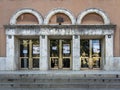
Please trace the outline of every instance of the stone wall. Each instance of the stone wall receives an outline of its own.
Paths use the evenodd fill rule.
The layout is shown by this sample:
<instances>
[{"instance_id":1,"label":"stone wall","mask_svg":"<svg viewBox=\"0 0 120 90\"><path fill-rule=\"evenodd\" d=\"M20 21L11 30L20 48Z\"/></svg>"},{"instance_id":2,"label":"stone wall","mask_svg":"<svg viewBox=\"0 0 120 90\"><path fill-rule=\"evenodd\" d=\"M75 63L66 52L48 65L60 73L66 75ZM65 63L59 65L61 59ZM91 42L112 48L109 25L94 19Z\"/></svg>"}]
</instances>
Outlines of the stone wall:
<instances>
[{"instance_id":1,"label":"stone wall","mask_svg":"<svg viewBox=\"0 0 120 90\"><path fill-rule=\"evenodd\" d=\"M0 57L0 70L6 70L6 57Z\"/></svg>"},{"instance_id":2,"label":"stone wall","mask_svg":"<svg viewBox=\"0 0 120 90\"><path fill-rule=\"evenodd\" d=\"M113 66L114 70L120 70L120 57L114 57Z\"/></svg>"}]
</instances>

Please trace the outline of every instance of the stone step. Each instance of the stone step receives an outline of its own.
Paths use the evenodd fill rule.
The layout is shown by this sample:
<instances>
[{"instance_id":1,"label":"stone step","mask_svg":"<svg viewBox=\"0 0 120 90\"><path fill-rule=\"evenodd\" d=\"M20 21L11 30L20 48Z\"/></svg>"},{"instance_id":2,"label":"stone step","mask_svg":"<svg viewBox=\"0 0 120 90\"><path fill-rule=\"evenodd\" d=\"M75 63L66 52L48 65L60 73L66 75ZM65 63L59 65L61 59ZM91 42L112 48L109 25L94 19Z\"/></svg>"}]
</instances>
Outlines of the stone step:
<instances>
[{"instance_id":1,"label":"stone step","mask_svg":"<svg viewBox=\"0 0 120 90\"><path fill-rule=\"evenodd\" d=\"M55 82L60 83L72 83L70 82L75 83L79 83L86 82L91 83L91 82L96 83L100 82L98 83L107 83L116 82L120 83L120 79L1 79L0 82L9 82L7 83L12 82L17 83L21 82L25 83L23 82L27 82L31 83L29 82L40 83L57 83Z\"/></svg>"},{"instance_id":2,"label":"stone step","mask_svg":"<svg viewBox=\"0 0 120 90\"><path fill-rule=\"evenodd\" d=\"M64 84L60 84L56 83L58 84L53 83L55 84L47 83L48 84L44 83L22 83L24 84L20 83L3 83L1 84L0 82L0 87L8 87L21 88L19 87L24 88L84 88L89 87L93 88L91 87L100 88L104 88L108 87L111 88L109 87L114 88L120 88L120 84L116 83L112 83L106 84L108 83L105 84L101 83L95 84L96 83L91 83L87 84L89 83L79 84L74 83L76 84L68 84L62 83Z\"/></svg>"},{"instance_id":3,"label":"stone step","mask_svg":"<svg viewBox=\"0 0 120 90\"><path fill-rule=\"evenodd\" d=\"M72 89L77 88L109 88L107 87L112 88L120 88L120 76L117 74L88 74L90 75L82 74L63 74L65 73L60 74L54 73L56 74L0 74L0 88L74 88Z\"/></svg>"},{"instance_id":4,"label":"stone step","mask_svg":"<svg viewBox=\"0 0 120 90\"><path fill-rule=\"evenodd\" d=\"M66 88L72 88L76 87L80 88L91 87L99 87L103 88L104 86L104 88L109 87L114 88L112 87L119 88L120 88L120 81L119 77L118 79L114 78L116 79L111 78L113 79L39 79L35 78L37 79L0 79L0 87L17 87L15 88L24 87L22 88L27 87L31 88L29 87L40 88L63 88L61 87Z\"/></svg>"},{"instance_id":5,"label":"stone step","mask_svg":"<svg viewBox=\"0 0 120 90\"><path fill-rule=\"evenodd\" d=\"M61 79L59 78L66 79L82 79L80 78L84 79L88 79L91 78L92 79L97 78L97 79L101 78L99 79L104 78L102 79L106 78L105 79L109 78L107 79L112 78L110 79L120 78L120 75L118 74L70 74L64 73L60 74L62 73L58 74L54 73L53 74L49 73L51 74L47 73L49 74L0 74L0 79L5 79L3 78L8 79L6 78L10 79L9 78L14 79L18 78L16 79L20 78L20 79L24 78L29 79L33 78L34 80L34 78L41 79L47 79L45 78L50 79Z\"/></svg>"},{"instance_id":6,"label":"stone step","mask_svg":"<svg viewBox=\"0 0 120 90\"><path fill-rule=\"evenodd\" d=\"M11 88L7 87L9 88L0 88L0 90L120 90L119 88L98 88L100 89L96 88L87 88L89 87L83 88Z\"/></svg>"}]
</instances>

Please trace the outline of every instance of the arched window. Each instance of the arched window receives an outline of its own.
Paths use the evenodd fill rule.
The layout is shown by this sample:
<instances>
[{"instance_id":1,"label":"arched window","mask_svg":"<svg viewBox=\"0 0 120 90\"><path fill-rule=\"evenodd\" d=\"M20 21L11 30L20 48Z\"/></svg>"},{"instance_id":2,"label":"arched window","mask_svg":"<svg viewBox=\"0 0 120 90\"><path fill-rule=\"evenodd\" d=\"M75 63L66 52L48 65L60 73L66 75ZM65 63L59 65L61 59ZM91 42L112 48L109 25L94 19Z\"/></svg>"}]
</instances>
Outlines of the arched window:
<instances>
[{"instance_id":1,"label":"arched window","mask_svg":"<svg viewBox=\"0 0 120 90\"><path fill-rule=\"evenodd\" d=\"M103 11L99 9L93 8L89 8L91 9L88 9L84 11L80 14L79 15L77 19L77 24L81 24L85 21L89 22L93 21L92 22L96 23L97 20L100 24L102 22L107 25L108 24L110 24L110 21L106 13Z\"/></svg>"},{"instance_id":2,"label":"arched window","mask_svg":"<svg viewBox=\"0 0 120 90\"><path fill-rule=\"evenodd\" d=\"M25 13L21 15L17 18L16 23L17 24L39 24L39 23L36 17L33 15L29 13Z\"/></svg>"},{"instance_id":3,"label":"arched window","mask_svg":"<svg viewBox=\"0 0 120 90\"><path fill-rule=\"evenodd\" d=\"M20 23L18 24L23 23L21 24L25 23L29 23L28 24L30 23L33 24L33 23L36 24L42 24L43 22L42 16L36 11L32 9L21 9L19 10L11 17L10 22L11 25L17 24ZM23 21L23 22L22 23L22 21ZM32 23L31 23L31 22L32 22Z\"/></svg>"},{"instance_id":4,"label":"arched window","mask_svg":"<svg viewBox=\"0 0 120 90\"><path fill-rule=\"evenodd\" d=\"M94 13L89 13L91 14L88 14L84 17L83 18L81 22L82 25L99 25L104 24L104 21L102 17L98 14Z\"/></svg>"},{"instance_id":5,"label":"arched window","mask_svg":"<svg viewBox=\"0 0 120 90\"><path fill-rule=\"evenodd\" d=\"M57 24L61 25L68 24L72 24L71 20L70 19L66 14L62 13L58 13L54 15L53 15L49 21L48 25L49 24Z\"/></svg>"},{"instance_id":6,"label":"arched window","mask_svg":"<svg viewBox=\"0 0 120 90\"><path fill-rule=\"evenodd\" d=\"M61 8L56 8L58 9L53 9L53 10L49 12L44 21L44 23L45 25L50 24L63 24L61 23L66 24L75 24L75 18L71 12L65 9Z\"/></svg>"}]
</instances>

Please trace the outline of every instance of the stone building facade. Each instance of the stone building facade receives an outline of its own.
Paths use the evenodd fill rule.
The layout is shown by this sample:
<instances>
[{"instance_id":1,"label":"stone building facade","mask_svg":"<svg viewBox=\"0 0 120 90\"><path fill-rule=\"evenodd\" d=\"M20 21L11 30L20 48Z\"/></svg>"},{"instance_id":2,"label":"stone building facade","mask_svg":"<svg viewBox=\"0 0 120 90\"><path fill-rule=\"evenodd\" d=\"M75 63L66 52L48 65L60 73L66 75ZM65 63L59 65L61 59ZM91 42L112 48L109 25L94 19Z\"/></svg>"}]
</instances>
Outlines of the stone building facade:
<instances>
[{"instance_id":1,"label":"stone building facade","mask_svg":"<svg viewBox=\"0 0 120 90\"><path fill-rule=\"evenodd\" d=\"M120 0L0 0L0 90L99 90L119 90L120 86L120 44L120 19L119 21L120 11L119 9L120 5Z\"/></svg>"},{"instance_id":2,"label":"stone building facade","mask_svg":"<svg viewBox=\"0 0 120 90\"><path fill-rule=\"evenodd\" d=\"M105 0L101 1L97 0L93 1L79 0L74 1L72 0L36 0L33 4L33 0L19 1L15 0L9 1L11 0L2 0L0 3L1 8L0 9L1 14L0 15L0 42L1 40L0 47L0 70L36 70L40 71L59 70L70 70L74 71L89 70L104 70L108 71L115 70L119 70L120 64L119 60L120 60L119 32L119 14L120 12L118 8L120 1L118 0ZM107 6L111 5L112 7ZM74 7L73 2L75 5Z\"/></svg>"}]
</instances>

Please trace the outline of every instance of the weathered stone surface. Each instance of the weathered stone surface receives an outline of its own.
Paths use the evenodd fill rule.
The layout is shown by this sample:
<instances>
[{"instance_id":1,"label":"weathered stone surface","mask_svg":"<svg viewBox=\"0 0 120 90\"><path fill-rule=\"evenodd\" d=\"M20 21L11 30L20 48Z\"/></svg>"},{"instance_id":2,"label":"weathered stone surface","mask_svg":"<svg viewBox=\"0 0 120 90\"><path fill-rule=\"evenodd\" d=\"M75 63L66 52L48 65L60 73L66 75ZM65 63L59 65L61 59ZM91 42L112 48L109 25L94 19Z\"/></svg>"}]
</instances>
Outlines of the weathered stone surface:
<instances>
[{"instance_id":1,"label":"weathered stone surface","mask_svg":"<svg viewBox=\"0 0 120 90\"><path fill-rule=\"evenodd\" d=\"M48 53L48 44L47 40L48 42L48 37L44 35L42 36L40 36L39 40L40 38L40 61L39 62L40 70L48 70L48 62L49 64L48 56L49 58Z\"/></svg>"},{"instance_id":2,"label":"weathered stone surface","mask_svg":"<svg viewBox=\"0 0 120 90\"><path fill-rule=\"evenodd\" d=\"M89 39L89 36L103 38L102 49L102 58L103 62L102 66L104 70L113 70L113 65L114 61L113 54L113 38L115 25L6 25L5 28L6 28L7 42L6 48L7 48L6 66L6 70L17 70L18 68L17 69L19 55L18 44L18 38L17 40L16 36L35 36L40 37L40 60L39 62L40 66L40 70L48 70L49 66L48 62L49 57L48 50L48 42L49 36L66 36L73 37L72 40L73 43L72 48L72 70L80 70L80 38L83 36L87 36ZM75 39L75 37L76 36L79 38ZM8 65L9 62L9 67ZM104 39L103 37L104 35ZM110 39L109 37L110 35ZM44 37L46 38L43 38ZM9 53L10 52L12 53Z\"/></svg>"},{"instance_id":3,"label":"weathered stone surface","mask_svg":"<svg viewBox=\"0 0 120 90\"><path fill-rule=\"evenodd\" d=\"M75 34L72 38L73 42L72 40L73 44L72 47L72 56L73 54L72 63L73 67L72 70L80 70L80 64L81 66L80 59L80 36L76 35Z\"/></svg>"},{"instance_id":4,"label":"weathered stone surface","mask_svg":"<svg viewBox=\"0 0 120 90\"><path fill-rule=\"evenodd\" d=\"M110 72L106 71L98 72L100 71L93 72L87 71L89 72L83 71L85 72L77 71L52 71L48 72L42 71L39 73L35 71L28 72L22 71L7 72L3 71L4 72L0 72L0 88L7 88L11 89L14 88L13 90L16 88L17 89L22 88L20 89L24 88L28 89L29 88L41 88L41 90L48 89L46 88L53 89L60 89L64 88L69 89L74 89L76 88L80 90L81 88L86 90L91 89L98 90L98 88L101 89L105 90L110 89L116 90L120 88L120 77L116 77L116 75L120 75L120 73L116 74L116 72ZM70 73L72 74L67 74ZM94 74L95 73L97 74Z\"/></svg>"},{"instance_id":5,"label":"weathered stone surface","mask_svg":"<svg viewBox=\"0 0 120 90\"><path fill-rule=\"evenodd\" d=\"M0 70L6 70L6 57L0 57Z\"/></svg>"},{"instance_id":6,"label":"weathered stone surface","mask_svg":"<svg viewBox=\"0 0 120 90\"><path fill-rule=\"evenodd\" d=\"M109 35L113 34L112 35L114 34L114 30L115 26L113 25L61 25L63 26L59 25L61 26L57 25L51 25L53 26L47 25L9 25L5 26L6 30L6 34L9 35Z\"/></svg>"}]
</instances>

